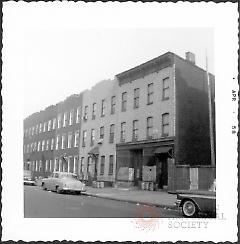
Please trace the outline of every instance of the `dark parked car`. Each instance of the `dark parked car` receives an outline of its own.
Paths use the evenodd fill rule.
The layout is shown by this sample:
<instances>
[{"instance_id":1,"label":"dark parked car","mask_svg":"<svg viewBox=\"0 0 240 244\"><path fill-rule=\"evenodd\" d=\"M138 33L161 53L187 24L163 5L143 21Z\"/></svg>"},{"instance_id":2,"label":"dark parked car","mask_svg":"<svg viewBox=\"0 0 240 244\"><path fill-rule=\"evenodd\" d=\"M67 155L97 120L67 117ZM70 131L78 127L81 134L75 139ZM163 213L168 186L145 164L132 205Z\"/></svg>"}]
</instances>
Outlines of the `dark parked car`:
<instances>
[{"instance_id":1,"label":"dark parked car","mask_svg":"<svg viewBox=\"0 0 240 244\"><path fill-rule=\"evenodd\" d=\"M177 191L177 198L176 205L182 209L182 212L185 217L197 217L199 213L205 213L209 215L216 216L216 185L215 180L212 186L211 186L209 190L185 190Z\"/></svg>"},{"instance_id":2,"label":"dark parked car","mask_svg":"<svg viewBox=\"0 0 240 244\"><path fill-rule=\"evenodd\" d=\"M24 170L24 185L32 185L32 186L36 185L36 183L33 176L32 172L29 170Z\"/></svg>"}]
</instances>

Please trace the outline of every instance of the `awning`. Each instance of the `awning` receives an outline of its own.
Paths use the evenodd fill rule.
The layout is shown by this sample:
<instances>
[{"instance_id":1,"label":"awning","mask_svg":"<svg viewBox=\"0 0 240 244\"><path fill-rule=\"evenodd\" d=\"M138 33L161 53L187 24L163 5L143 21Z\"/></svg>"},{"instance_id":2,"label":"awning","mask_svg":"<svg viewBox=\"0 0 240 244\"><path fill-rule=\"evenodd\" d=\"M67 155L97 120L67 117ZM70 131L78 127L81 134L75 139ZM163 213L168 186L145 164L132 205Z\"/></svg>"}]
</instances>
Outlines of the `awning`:
<instances>
[{"instance_id":1,"label":"awning","mask_svg":"<svg viewBox=\"0 0 240 244\"><path fill-rule=\"evenodd\" d=\"M87 153L90 155L99 155L99 147L97 146L93 148Z\"/></svg>"},{"instance_id":2,"label":"awning","mask_svg":"<svg viewBox=\"0 0 240 244\"><path fill-rule=\"evenodd\" d=\"M159 148L155 149L154 154L168 153L172 148L173 147L157 147Z\"/></svg>"}]
</instances>

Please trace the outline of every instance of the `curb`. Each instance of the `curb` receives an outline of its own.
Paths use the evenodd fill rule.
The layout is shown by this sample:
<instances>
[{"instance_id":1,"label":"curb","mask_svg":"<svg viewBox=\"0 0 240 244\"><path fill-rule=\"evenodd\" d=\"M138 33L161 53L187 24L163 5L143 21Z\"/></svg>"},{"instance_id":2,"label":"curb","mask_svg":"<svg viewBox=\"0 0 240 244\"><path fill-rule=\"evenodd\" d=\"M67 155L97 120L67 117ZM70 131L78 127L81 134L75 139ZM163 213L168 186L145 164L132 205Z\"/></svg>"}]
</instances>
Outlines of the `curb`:
<instances>
[{"instance_id":1,"label":"curb","mask_svg":"<svg viewBox=\"0 0 240 244\"><path fill-rule=\"evenodd\" d=\"M82 192L82 195L90 196L106 199L118 201L131 203L135 203L135 204L151 206L163 208L169 210L179 210L179 208L177 206L173 205L162 204L158 204L146 202L139 202L135 200L127 199L120 199L112 197L106 196L97 195L92 193Z\"/></svg>"}]
</instances>

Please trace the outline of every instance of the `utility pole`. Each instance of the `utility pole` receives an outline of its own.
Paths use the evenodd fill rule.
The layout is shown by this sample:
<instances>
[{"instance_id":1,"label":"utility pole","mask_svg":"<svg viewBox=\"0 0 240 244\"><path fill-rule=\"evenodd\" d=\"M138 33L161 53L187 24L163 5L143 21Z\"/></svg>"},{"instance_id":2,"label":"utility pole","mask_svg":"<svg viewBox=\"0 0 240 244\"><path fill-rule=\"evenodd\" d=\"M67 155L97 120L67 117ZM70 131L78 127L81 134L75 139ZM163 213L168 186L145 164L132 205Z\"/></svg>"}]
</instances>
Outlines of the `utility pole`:
<instances>
[{"instance_id":1,"label":"utility pole","mask_svg":"<svg viewBox=\"0 0 240 244\"><path fill-rule=\"evenodd\" d=\"M208 97L209 115L209 126L210 138L211 156L211 165L214 166L215 166L215 158L214 141L213 124L212 112L212 108L211 91L211 86L209 78L208 68L208 64L207 53L206 54L206 71L207 81L208 93Z\"/></svg>"}]
</instances>

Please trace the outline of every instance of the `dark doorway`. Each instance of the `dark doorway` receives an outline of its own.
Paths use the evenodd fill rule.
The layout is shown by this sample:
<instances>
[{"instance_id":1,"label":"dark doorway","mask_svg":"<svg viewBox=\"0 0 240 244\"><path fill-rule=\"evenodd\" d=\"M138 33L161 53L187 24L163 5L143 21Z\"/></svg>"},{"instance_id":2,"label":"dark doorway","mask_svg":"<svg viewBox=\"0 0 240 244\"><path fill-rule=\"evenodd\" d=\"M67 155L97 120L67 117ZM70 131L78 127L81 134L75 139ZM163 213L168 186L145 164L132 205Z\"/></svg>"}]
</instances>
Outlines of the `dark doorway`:
<instances>
[{"instance_id":1,"label":"dark doorway","mask_svg":"<svg viewBox=\"0 0 240 244\"><path fill-rule=\"evenodd\" d=\"M134 171L134 186L138 186L138 182L142 180L142 150L133 150L131 151L132 157L132 159Z\"/></svg>"},{"instance_id":2,"label":"dark doorway","mask_svg":"<svg viewBox=\"0 0 240 244\"><path fill-rule=\"evenodd\" d=\"M156 182L158 186L158 189L164 189L164 187L168 185L168 166L167 159L168 157L166 153L162 153L160 154L156 154Z\"/></svg>"}]
</instances>

